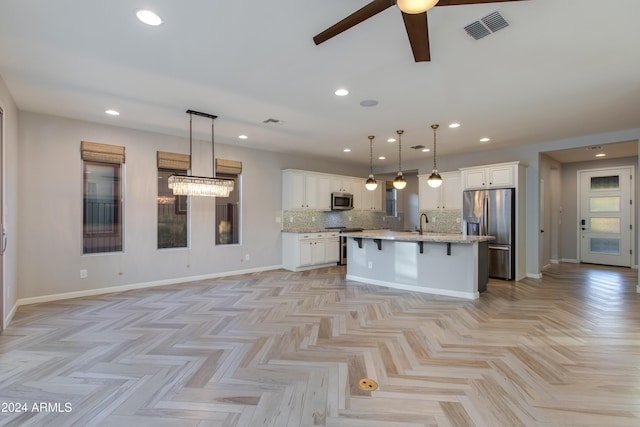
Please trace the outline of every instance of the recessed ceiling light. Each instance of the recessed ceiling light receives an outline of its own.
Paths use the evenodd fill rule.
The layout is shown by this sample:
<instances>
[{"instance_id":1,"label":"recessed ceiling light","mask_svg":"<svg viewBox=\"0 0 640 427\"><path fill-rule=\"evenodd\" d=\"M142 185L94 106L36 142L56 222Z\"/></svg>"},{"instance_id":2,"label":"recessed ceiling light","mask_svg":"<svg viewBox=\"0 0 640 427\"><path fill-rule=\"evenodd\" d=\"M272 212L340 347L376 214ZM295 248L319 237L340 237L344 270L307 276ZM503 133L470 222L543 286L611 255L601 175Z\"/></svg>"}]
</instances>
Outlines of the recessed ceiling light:
<instances>
[{"instance_id":1,"label":"recessed ceiling light","mask_svg":"<svg viewBox=\"0 0 640 427\"><path fill-rule=\"evenodd\" d=\"M248 139L248 136L243 134L241 135L239 135L238 138L241 139L245 140Z\"/></svg>"},{"instance_id":2,"label":"recessed ceiling light","mask_svg":"<svg viewBox=\"0 0 640 427\"><path fill-rule=\"evenodd\" d=\"M137 18L142 22L148 25L153 26L158 26L162 24L162 19L155 13L149 10L139 10L136 14Z\"/></svg>"},{"instance_id":3,"label":"recessed ceiling light","mask_svg":"<svg viewBox=\"0 0 640 427\"><path fill-rule=\"evenodd\" d=\"M351 149L350 148L346 148L342 151L347 152L351 152Z\"/></svg>"},{"instance_id":4,"label":"recessed ceiling light","mask_svg":"<svg viewBox=\"0 0 640 427\"><path fill-rule=\"evenodd\" d=\"M112 109L109 109L105 110L105 113L112 116L118 116L121 114L116 110Z\"/></svg>"},{"instance_id":5,"label":"recessed ceiling light","mask_svg":"<svg viewBox=\"0 0 640 427\"><path fill-rule=\"evenodd\" d=\"M347 89L341 88L342 89L338 89L333 93L338 96L345 96L349 94L349 91Z\"/></svg>"},{"instance_id":6,"label":"recessed ceiling light","mask_svg":"<svg viewBox=\"0 0 640 427\"><path fill-rule=\"evenodd\" d=\"M604 153L599 153L594 156L596 157L606 157L606 154Z\"/></svg>"},{"instance_id":7,"label":"recessed ceiling light","mask_svg":"<svg viewBox=\"0 0 640 427\"><path fill-rule=\"evenodd\" d=\"M490 138L484 137L480 139L480 142L489 142L490 140Z\"/></svg>"},{"instance_id":8,"label":"recessed ceiling light","mask_svg":"<svg viewBox=\"0 0 640 427\"><path fill-rule=\"evenodd\" d=\"M425 148L420 151L424 152L428 152L431 150L429 148Z\"/></svg>"},{"instance_id":9,"label":"recessed ceiling light","mask_svg":"<svg viewBox=\"0 0 640 427\"><path fill-rule=\"evenodd\" d=\"M386 157L384 156L379 156L378 159L381 160L386 160Z\"/></svg>"},{"instance_id":10,"label":"recessed ceiling light","mask_svg":"<svg viewBox=\"0 0 640 427\"><path fill-rule=\"evenodd\" d=\"M386 140L388 141L387 142L391 143L396 142L396 139L394 138L390 138Z\"/></svg>"},{"instance_id":11,"label":"recessed ceiling light","mask_svg":"<svg viewBox=\"0 0 640 427\"><path fill-rule=\"evenodd\" d=\"M456 128L460 127L460 123L451 123L450 125L449 123L449 128Z\"/></svg>"}]
</instances>

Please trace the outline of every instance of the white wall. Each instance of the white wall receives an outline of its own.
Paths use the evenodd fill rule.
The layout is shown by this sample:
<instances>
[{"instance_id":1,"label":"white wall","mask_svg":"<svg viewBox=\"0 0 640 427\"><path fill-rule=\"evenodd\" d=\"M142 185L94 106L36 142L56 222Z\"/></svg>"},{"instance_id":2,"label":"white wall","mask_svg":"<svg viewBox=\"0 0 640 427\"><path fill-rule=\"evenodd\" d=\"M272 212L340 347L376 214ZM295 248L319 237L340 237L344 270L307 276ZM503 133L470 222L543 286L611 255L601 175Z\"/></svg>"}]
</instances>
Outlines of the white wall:
<instances>
[{"instance_id":1,"label":"white wall","mask_svg":"<svg viewBox=\"0 0 640 427\"><path fill-rule=\"evenodd\" d=\"M3 325L6 327L14 311L18 295L18 282L19 278L18 269L18 149L18 110L4 82L0 76L0 106L3 110L4 120L4 152L2 157L4 170L4 216L3 220L8 239L6 252L3 257L4 267L4 306L2 312L4 316Z\"/></svg>"},{"instance_id":2,"label":"white wall","mask_svg":"<svg viewBox=\"0 0 640 427\"><path fill-rule=\"evenodd\" d=\"M188 138L181 138L28 112L21 112L20 119L19 185L20 197L18 208L20 212L18 266L20 272L18 298L34 303L33 298L178 279L277 267L281 265L280 224L274 220L281 212L281 169L290 168L313 170L346 175L367 176L367 169L320 159L302 157L216 144L216 157L242 161L242 245L214 246L213 198L192 198L190 227L191 247L186 249L157 250L156 198L157 188L156 151L189 152ZM82 165L80 157L80 144L82 140L126 146L125 185L125 250L121 254L82 255ZM193 141L193 175L211 175L210 141ZM79 269L88 269L88 278L80 280ZM248 253L250 261L243 260Z\"/></svg>"}]
</instances>

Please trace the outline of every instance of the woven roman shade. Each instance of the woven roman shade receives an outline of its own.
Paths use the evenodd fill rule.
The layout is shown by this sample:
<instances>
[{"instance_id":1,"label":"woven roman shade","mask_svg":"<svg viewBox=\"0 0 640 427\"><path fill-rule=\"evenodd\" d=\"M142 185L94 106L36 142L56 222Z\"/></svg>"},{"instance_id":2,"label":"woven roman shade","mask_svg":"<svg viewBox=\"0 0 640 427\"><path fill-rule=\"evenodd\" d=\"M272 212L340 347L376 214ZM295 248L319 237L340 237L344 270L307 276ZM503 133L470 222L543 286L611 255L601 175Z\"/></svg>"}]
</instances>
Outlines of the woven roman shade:
<instances>
[{"instance_id":1,"label":"woven roman shade","mask_svg":"<svg viewBox=\"0 0 640 427\"><path fill-rule=\"evenodd\" d=\"M125 147L84 141L81 141L81 154L82 160L121 164L125 163Z\"/></svg>"},{"instance_id":2,"label":"woven roman shade","mask_svg":"<svg viewBox=\"0 0 640 427\"><path fill-rule=\"evenodd\" d=\"M241 174L242 170L242 162L238 161L221 159L216 159L216 174L233 175L237 175Z\"/></svg>"},{"instance_id":3,"label":"woven roman shade","mask_svg":"<svg viewBox=\"0 0 640 427\"><path fill-rule=\"evenodd\" d=\"M167 152L157 151L157 167L161 169L188 170L190 169L190 155L186 154L173 153Z\"/></svg>"}]
</instances>

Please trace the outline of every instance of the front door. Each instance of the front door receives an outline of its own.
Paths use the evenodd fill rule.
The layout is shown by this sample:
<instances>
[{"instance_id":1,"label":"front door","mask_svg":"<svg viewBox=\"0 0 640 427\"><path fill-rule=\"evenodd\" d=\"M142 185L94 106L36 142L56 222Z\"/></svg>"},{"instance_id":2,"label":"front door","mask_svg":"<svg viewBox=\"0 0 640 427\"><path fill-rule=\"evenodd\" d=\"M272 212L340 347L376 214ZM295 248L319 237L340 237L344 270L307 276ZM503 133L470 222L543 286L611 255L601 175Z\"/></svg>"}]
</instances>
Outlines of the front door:
<instances>
[{"instance_id":1,"label":"front door","mask_svg":"<svg viewBox=\"0 0 640 427\"><path fill-rule=\"evenodd\" d=\"M632 249L633 167L623 167L592 170L579 171L579 193L580 215L578 226L580 239L580 262L630 267L632 263Z\"/></svg>"}]
</instances>

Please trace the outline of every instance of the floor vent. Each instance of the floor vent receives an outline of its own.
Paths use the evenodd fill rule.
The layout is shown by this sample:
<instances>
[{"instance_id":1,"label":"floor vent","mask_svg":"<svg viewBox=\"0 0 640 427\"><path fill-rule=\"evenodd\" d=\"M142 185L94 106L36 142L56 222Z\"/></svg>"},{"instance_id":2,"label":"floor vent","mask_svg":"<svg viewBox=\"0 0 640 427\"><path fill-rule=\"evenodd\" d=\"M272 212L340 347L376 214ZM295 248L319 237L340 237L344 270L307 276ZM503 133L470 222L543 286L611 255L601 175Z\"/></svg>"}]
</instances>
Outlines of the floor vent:
<instances>
[{"instance_id":1,"label":"floor vent","mask_svg":"<svg viewBox=\"0 0 640 427\"><path fill-rule=\"evenodd\" d=\"M510 25L499 12L495 11L484 17L464 27L465 31L476 40L478 40Z\"/></svg>"}]
</instances>

